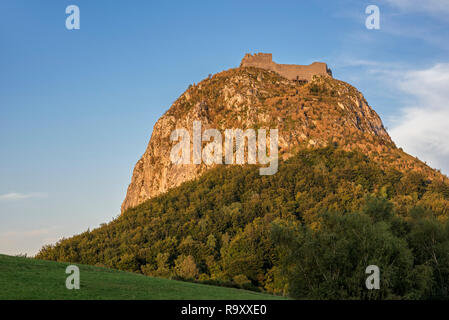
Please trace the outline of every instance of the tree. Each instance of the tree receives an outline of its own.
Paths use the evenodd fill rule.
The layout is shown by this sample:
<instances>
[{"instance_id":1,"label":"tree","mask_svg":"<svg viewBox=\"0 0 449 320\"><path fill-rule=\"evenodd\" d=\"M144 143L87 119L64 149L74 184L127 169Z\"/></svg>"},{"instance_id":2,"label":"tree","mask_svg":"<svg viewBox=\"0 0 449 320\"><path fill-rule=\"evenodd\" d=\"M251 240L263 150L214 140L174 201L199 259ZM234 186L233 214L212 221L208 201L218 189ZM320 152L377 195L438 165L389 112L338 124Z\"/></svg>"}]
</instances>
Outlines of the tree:
<instances>
[{"instance_id":1,"label":"tree","mask_svg":"<svg viewBox=\"0 0 449 320\"><path fill-rule=\"evenodd\" d=\"M313 230L307 226L302 226L295 228L279 225L273 225L273 235L275 242L284 247L283 262L283 267L289 281L289 294L296 298L322 299L392 299L405 296L416 297L414 285L418 272L413 269L413 256L404 239L400 239L393 235L387 222L375 222L367 215L360 213L343 214L335 213L325 213L320 216L319 225ZM368 265L377 265L381 271L381 285L380 290L367 290L365 286L366 275L365 270Z\"/></svg>"},{"instance_id":2,"label":"tree","mask_svg":"<svg viewBox=\"0 0 449 320\"><path fill-rule=\"evenodd\" d=\"M176 259L175 264L175 271L178 276L184 279L195 279L197 278L199 274L197 266L193 257L189 255L190 256L185 256L181 255Z\"/></svg>"}]
</instances>

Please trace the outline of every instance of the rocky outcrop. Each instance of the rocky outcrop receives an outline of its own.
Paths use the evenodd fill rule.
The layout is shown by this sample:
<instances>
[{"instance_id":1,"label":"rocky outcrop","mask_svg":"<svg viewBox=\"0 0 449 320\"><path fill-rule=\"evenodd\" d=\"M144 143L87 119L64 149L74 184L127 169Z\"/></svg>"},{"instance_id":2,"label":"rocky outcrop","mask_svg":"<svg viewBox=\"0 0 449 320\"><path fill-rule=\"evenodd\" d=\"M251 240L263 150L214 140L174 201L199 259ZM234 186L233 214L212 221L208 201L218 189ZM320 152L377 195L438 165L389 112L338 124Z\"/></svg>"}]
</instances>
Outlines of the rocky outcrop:
<instances>
[{"instance_id":1,"label":"rocky outcrop","mask_svg":"<svg viewBox=\"0 0 449 320\"><path fill-rule=\"evenodd\" d=\"M431 176L433 171L422 163L396 148L375 111L369 105L361 93L350 85L326 75L313 77L306 85L288 79L272 71L251 67L242 67L219 73L202 81L198 85L190 86L155 124L151 139L145 152L134 168L132 180L121 208L122 212L185 182L196 178L211 167L204 164L174 164L170 159L170 153L174 143L169 139L172 131L179 128L185 128L192 138L194 120L201 121L203 131L212 128L222 131L226 129L238 128L242 129L255 128L279 129L279 153L282 160L288 158L301 148L312 148L334 144L348 150L358 149L381 163L388 163L400 170L407 170L411 168L428 172Z\"/></svg>"}]
</instances>

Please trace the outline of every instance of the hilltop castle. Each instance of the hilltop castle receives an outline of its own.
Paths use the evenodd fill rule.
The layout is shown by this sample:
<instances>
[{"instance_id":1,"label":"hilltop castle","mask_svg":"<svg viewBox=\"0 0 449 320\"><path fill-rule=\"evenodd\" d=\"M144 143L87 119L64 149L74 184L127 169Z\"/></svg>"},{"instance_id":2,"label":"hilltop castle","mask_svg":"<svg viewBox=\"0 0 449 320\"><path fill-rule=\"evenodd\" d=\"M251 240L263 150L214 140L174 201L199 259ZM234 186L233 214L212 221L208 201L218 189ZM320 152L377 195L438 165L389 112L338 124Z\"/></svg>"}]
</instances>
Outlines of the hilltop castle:
<instances>
[{"instance_id":1,"label":"hilltop castle","mask_svg":"<svg viewBox=\"0 0 449 320\"><path fill-rule=\"evenodd\" d=\"M272 53L257 53L253 55L247 53L241 62L240 67L255 67L273 71L290 80L299 81L310 81L314 75L328 75L332 76L332 71L328 68L326 63L318 62L314 62L310 65L300 65L278 64L272 61Z\"/></svg>"}]
</instances>

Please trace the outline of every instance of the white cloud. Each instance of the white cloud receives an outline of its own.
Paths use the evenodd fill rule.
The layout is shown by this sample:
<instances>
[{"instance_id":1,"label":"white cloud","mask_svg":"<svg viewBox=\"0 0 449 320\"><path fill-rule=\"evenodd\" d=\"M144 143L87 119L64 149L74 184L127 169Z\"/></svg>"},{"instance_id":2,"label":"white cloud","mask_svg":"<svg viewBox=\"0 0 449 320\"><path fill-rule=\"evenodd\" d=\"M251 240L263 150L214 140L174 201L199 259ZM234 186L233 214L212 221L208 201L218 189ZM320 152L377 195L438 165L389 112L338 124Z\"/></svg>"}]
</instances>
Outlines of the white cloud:
<instances>
[{"instance_id":1,"label":"white cloud","mask_svg":"<svg viewBox=\"0 0 449 320\"><path fill-rule=\"evenodd\" d=\"M443 16L449 13L449 1L445 0L385 0L385 2L404 11L415 12L421 13L426 12L435 15L439 15Z\"/></svg>"},{"instance_id":2,"label":"white cloud","mask_svg":"<svg viewBox=\"0 0 449 320\"><path fill-rule=\"evenodd\" d=\"M9 231L0 233L0 253L5 254L14 255L26 253L31 256L36 254L41 249L43 245L57 242L63 235L62 231L60 226L49 226L49 227L38 229Z\"/></svg>"},{"instance_id":3,"label":"white cloud","mask_svg":"<svg viewBox=\"0 0 449 320\"><path fill-rule=\"evenodd\" d=\"M394 119L392 128L390 134L397 145L403 147L405 151L425 161L431 166L435 168L440 169L447 174L449 173L449 63L442 63L425 70L414 70L406 72L402 75L396 84L397 88L412 96L414 99L407 103L407 106L402 109L400 115Z\"/></svg>"},{"instance_id":4,"label":"white cloud","mask_svg":"<svg viewBox=\"0 0 449 320\"><path fill-rule=\"evenodd\" d=\"M390 72L395 70L399 70L404 68L406 66L397 61L393 62L389 62L373 60L361 59L353 57L346 54L340 57L335 60L335 64L340 68L354 67L358 67L367 68L368 72L377 73L381 73Z\"/></svg>"},{"instance_id":5,"label":"white cloud","mask_svg":"<svg viewBox=\"0 0 449 320\"><path fill-rule=\"evenodd\" d=\"M14 193L8 193L0 195L0 201L15 201L32 198L42 198L47 196L46 194L42 193L26 193L28 194L22 193L18 193L12 192Z\"/></svg>"}]
</instances>

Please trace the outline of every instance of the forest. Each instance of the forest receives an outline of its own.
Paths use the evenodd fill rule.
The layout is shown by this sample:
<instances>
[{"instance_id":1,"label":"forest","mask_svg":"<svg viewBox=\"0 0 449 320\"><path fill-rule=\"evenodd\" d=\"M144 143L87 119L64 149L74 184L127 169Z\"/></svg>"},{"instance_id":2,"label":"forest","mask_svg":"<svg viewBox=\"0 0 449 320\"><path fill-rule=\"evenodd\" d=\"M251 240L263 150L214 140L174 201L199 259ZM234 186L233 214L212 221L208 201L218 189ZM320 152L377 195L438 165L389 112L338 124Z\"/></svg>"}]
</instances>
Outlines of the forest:
<instances>
[{"instance_id":1,"label":"forest","mask_svg":"<svg viewBox=\"0 0 449 320\"><path fill-rule=\"evenodd\" d=\"M253 165L219 166L208 171L198 179L186 183L123 213L112 221L97 228L43 247L36 258L102 266L153 276L242 288L300 299L449 299L449 184L436 179L430 180L420 173L412 171L403 173L387 166L381 166L362 153L344 151L334 146L301 151L286 161L280 161L278 172L271 176L260 176L258 167ZM377 265L380 270L380 290L367 290L365 286L367 265Z\"/></svg>"}]
</instances>

